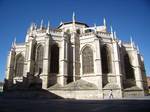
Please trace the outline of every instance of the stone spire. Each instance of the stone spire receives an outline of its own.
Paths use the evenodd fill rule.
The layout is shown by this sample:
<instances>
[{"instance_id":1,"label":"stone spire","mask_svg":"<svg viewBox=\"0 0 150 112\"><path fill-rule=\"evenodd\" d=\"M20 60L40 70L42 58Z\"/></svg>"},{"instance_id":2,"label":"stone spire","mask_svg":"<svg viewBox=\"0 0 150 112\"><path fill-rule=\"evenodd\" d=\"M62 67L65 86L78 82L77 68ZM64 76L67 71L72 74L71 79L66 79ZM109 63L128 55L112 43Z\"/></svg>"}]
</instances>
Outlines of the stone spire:
<instances>
[{"instance_id":1,"label":"stone spire","mask_svg":"<svg viewBox=\"0 0 150 112\"><path fill-rule=\"evenodd\" d=\"M12 42L11 49L14 49L14 42Z\"/></svg>"},{"instance_id":2,"label":"stone spire","mask_svg":"<svg viewBox=\"0 0 150 112\"><path fill-rule=\"evenodd\" d=\"M131 46L133 46L133 40L131 35L130 40Z\"/></svg>"},{"instance_id":3,"label":"stone spire","mask_svg":"<svg viewBox=\"0 0 150 112\"><path fill-rule=\"evenodd\" d=\"M60 24L61 25L64 23L61 21Z\"/></svg>"},{"instance_id":4,"label":"stone spire","mask_svg":"<svg viewBox=\"0 0 150 112\"><path fill-rule=\"evenodd\" d=\"M16 47L16 36L14 39L14 47Z\"/></svg>"},{"instance_id":5,"label":"stone spire","mask_svg":"<svg viewBox=\"0 0 150 112\"><path fill-rule=\"evenodd\" d=\"M117 39L116 32L115 30L114 33L114 39Z\"/></svg>"},{"instance_id":6,"label":"stone spire","mask_svg":"<svg viewBox=\"0 0 150 112\"><path fill-rule=\"evenodd\" d=\"M72 22L75 23L75 13L73 12L72 18Z\"/></svg>"},{"instance_id":7,"label":"stone spire","mask_svg":"<svg viewBox=\"0 0 150 112\"><path fill-rule=\"evenodd\" d=\"M133 43L132 36L130 38L130 43L132 44Z\"/></svg>"},{"instance_id":8,"label":"stone spire","mask_svg":"<svg viewBox=\"0 0 150 112\"><path fill-rule=\"evenodd\" d=\"M118 43L121 48L122 42L120 39Z\"/></svg>"},{"instance_id":9,"label":"stone spire","mask_svg":"<svg viewBox=\"0 0 150 112\"><path fill-rule=\"evenodd\" d=\"M134 43L131 35L130 40L130 41L132 49L134 49Z\"/></svg>"},{"instance_id":10,"label":"stone spire","mask_svg":"<svg viewBox=\"0 0 150 112\"><path fill-rule=\"evenodd\" d=\"M34 27L34 23L31 23L30 30L31 31L33 31Z\"/></svg>"},{"instance_id":11,"label":"stone spire","mask_svg":"<svg viewBox=\"0 0 150 112\"><path fill-rule=\"evenodd\" d=\"M137 46L137 52L139 55L140 51L138 45Z\"/></svg>"},{"instance_id":12,"label":"stone spire","mask_svg":"<svg viewBox=\"0 0 150 112\"><path fill-rule=\"evenodd\" d=\"M12 43L11 50L14 50L16 46L16 37L15 37L13 42Z\"/></svg>"},{"instance_id":13,"label":"stone spire","mask_svg":"<svg viewBox=\"0 0 150 112\"><path fill-rule=\"evenodd\" d=\"M111 33L111 38L114 39L113 29L111 25L110 27Z\"/></svg>"},{"instance_id":14,"label":"stone spire","mask_svg":"<svg viewBox=\"0 0 150 112\"><path fill-rule=\"evenodd\" d=\"M46 33L49 34L50 32L50 22L48 20L48 23Z\"/></svg>"},{"instance_id":15,"label":"stone spire","mask_svg":"<svg viewBox=\"0 0 150 112\"><path fill-rule=\"evenodd\" d=\"M75 21L75 13L73 12L72 20L73 30L74 34L76 32Z\"/></svg>"},{"instance_id":16,"label":"stone spire","mask_svg":"<svg viewBox=\"0 0 150 112\"><path fill-rule=\"evenodd\" d=\"M107 19L103 18L103 25L106 26L106 20Z\"/></svg>"},{"instance_id":17,"label":"stone spire","mask_svg":"<svg viewBox=\"0 0 150 112\"><path fill-rule=\"evenodd\" d=\"M97 26L95 22L94 26L94 30L96 33L97 29Z\"/></svg>"},{"instance_id":18,"label":"stone spire","mask_svg":"<svg viewBox=\"0 0 150 112\"><path fill-rule=\"evenodd\" d=\"M110 27L111 33L113 33L113 29L111 25Z\"/></svg>"},{"instance_id":19,"label":"stone spire","mask_svg":"<svg viewBox=\"0 0 150 112\"><path fill-rule=\"evenodd\" d=\"M37 27L37 26L34 22L34 28L36 31Z\"/></svg>"},{"instance_id":20,"label":"stone spire","mask_svg":"<svg viewBox=\"0 0 150 112\"><path fill-rule=\"evenodd\" d=\"M36 28L36 27L35 23L31 23L31 25L29 31L29 36L32 37L33 36L33 32Z\"/></svg>"},{"instance_id":21,"label":"stone spire","mask_svg":"<svg viewBox=\"0 0 150 112\"><path fill-rule=\"evenodd\" d=\"M43 27L43 18L41 21L40 29L44 28Z\"/></svg>"}]
</instances>

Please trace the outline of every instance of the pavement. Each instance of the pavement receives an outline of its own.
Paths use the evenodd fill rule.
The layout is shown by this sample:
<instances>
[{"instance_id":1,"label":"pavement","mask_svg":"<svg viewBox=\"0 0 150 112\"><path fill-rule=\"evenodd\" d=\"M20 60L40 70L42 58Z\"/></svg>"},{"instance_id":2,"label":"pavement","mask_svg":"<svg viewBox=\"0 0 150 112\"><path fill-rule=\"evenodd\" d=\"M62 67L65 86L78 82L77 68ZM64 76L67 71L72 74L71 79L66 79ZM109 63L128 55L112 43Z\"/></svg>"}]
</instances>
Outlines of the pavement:
<instances>
[{"instance_id":1,"label":"pavement","mask_svg":"<svg viewBox=\"0 0 150 112\"><path fill-rule=\"evenodd\" d=\"M8 99L0 98L0 112L150 112L150 98L148 95L147 97L135 98L130 98L116 99L98 100L80 100L62 99Z\"/></svg>"}]
</instances>

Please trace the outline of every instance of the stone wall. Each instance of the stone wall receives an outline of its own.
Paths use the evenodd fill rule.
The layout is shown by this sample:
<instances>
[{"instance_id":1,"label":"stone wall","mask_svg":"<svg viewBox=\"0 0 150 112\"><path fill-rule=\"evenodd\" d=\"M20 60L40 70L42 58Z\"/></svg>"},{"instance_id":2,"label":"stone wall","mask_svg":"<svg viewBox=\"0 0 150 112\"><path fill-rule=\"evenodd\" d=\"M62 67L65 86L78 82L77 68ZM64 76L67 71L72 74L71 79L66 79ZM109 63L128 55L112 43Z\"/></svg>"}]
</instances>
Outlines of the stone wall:
<instances>
[{"instance_id":1,"label":"stone wall","mask_svg":"<svg viewBox=\"0 0 150 112\"><path fill-rule=\"evenodd\" d=\"M139 90L135 91L131 90L133 91L124 91L124 92L123 96L126 97L135 97L144 96L144 91L139 91L141 90L137 91Z\"/></svg>"},{"instance_id":2,"label":"stone wall","mask_svg":"<svg viewBox=\"0 0 150 112\"><path fill-rule=\"evenodd\" d=\"M51 90L49 91L55 94L64 98L71 99L85 99L89 100L89 99L93 100L96 99L94 100L102 99L102 93L101 93L97 90Z\"/></svg>"},{"instance_id":3,"label":"stone wall","mask_svg":"<svg viewBox=\"0 0 150 112\"><path fill-rule=\"evenodd\" d=\"M118 89L119 90L115 89L117 90L112 90L112 92L113 98L118 99L118 98L122 98L122 91ZM103 98L105 99L109 99L110 90L103 90L103 96L104 94Z\"/></svg>"}]
</instances>

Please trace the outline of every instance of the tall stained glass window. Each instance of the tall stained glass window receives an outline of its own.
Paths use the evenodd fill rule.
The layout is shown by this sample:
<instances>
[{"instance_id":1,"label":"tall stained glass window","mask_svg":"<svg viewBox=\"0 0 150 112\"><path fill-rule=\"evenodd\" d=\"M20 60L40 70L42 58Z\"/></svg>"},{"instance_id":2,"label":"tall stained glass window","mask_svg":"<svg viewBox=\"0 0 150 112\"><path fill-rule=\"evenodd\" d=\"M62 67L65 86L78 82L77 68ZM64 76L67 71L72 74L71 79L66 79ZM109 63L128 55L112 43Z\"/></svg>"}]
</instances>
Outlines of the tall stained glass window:
<instances>
[{"instance_id":1,"label":"tall stained glass window","mask_svg":"<svg viewBox=\"0 0 150 112\"><path fill-rule=\"evenodd\" d=\"M83 74L93 73L94 72L94 68L93 57L93 50L88 46L87 46L83 49L82 54L82 62Z\"/></svg>"}]
</instances>

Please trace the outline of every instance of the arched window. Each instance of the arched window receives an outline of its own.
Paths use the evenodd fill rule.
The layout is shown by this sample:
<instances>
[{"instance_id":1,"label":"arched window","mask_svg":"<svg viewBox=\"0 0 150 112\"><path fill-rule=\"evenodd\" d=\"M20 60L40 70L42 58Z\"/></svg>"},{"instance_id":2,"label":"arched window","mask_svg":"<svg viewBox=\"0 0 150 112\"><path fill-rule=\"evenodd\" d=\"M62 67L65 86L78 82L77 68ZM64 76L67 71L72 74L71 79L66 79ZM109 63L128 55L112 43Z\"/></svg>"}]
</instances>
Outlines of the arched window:
<instances>
[{"instance_id":1,"label":"arched window","mask_svg":"<svg viewBox=\"0 0 150 112\"><path fill-rule=\"evenodd\" d=\"M20 53L18 57L17 55L16 64L16 72L15 76L19 76L17 77L23 76L24 62L24 58Z\"/></svg>"},{"instance_id":2,"label":"arched window","mask_svg":"<svg viewBox=\"0 0 150 112\"><path fill-rule=\"evenodd\" d=\"M83 49L82 54L82 64L83 74L92 73L94 72L94 68L93 59L93 50L88 46L87 46Z\"/></svg>"},{"instance_id":3,"label":"arched window","mask_svg":"<svg viewBox=\"0 0 150 112\"><path fill-rule=\"evenodd\" d=\"M80 29L78 29L76 30L77 34L81 34L81 33Z\"/></svg>"},{"instance_id":4,"label":"arched window","mask_svg":"<svg viewBox=\"0 0 150 112\"><path fill-rule=\"evenodd\" d=\"M84 33L87 33L92 32L90 31L92 30L88 29L84 31L86 32Z\"/></svg>"},{"instance_id":5,"label":"arched window","mask_svg":"<svg viewBox=\"0 0 150 112\"><path fill-rule=\"evenodd\" d=\"M126 79L134 79L134 71L130 62L130 59L128 54L125 54L124 57L124 65L125 69Z\"/></svg>"},{"instance_id":6,"label":"arched window","mask_svg":"<svg viewBox=\"0 0 150 112\"><path fill-rule=\"evenodd\" d=\"M43 69L43 57L44 49L42 45L39 45L36 52L36 64L35 71L39 73L41 73Z\"/></svg>"},{"instance_id":7,"label":"arched window","mask_svg":"<svg viewBox=\"0 0 150 112\"><path fill-rule=\"evenodd\" d=\"M67 29L66 32L69 33L70 33L70 29Z\"/></svg>"},{"instance_id":8,"label":"arched window","mask_svg":"<svg viewBox=\"0 0 150 112\"><path fill-rule=\"evenodd\" d=\"M55 44L51 46L51 54L50 67L50 73L59 73L59 48L57 44Z\"/></svg>"},{"instance_id":9,"label":"arched window","mask_svg":"<svg viewBox=\"0 0 150 112\"><path fill-rule=\"evenodd\" d=\"M103 47L102 45L101 52L102 68L102 73L111 73L112 71L112 66L111 53L109 49L105 44Z\"/></svg>"}]
</instances>

